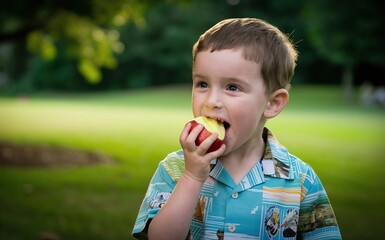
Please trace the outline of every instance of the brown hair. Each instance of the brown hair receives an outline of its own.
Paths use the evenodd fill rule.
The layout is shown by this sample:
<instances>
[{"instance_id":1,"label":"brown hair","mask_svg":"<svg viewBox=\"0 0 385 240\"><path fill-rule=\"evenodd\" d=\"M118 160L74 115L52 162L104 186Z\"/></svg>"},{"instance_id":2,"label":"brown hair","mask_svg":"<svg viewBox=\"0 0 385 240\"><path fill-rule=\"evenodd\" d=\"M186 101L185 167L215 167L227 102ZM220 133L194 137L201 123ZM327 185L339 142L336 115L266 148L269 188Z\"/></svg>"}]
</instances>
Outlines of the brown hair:
<instances>
[{"instance_id":1,"label":"brown hair","mask_svg":"<svg viewBox=\"0 0 385 240\"><path fill-rule=\"evenodd\" d=\"M197 53L208 50L212 52L226 49L243 48L244 56L246 60L254 61L261 64L261 72L266 90L266 94L271 93L281 88L289 89L292 76L293 76L297 58L297 52L294 47L289 38L285 35L277 28L270 24L262 20L253 18L235 18L221 21L209 29L199 37L198 41L193 45L193 68Z\"/></svg>"}]
</instances>

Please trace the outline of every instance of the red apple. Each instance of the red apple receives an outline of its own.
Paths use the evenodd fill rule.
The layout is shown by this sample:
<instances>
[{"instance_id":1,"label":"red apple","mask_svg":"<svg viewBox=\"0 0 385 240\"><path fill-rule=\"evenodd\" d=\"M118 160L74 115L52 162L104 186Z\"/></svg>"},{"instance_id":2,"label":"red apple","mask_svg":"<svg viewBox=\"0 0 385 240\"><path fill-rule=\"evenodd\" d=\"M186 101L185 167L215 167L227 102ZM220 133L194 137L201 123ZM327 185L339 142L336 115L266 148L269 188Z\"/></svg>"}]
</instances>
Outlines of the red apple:
<instances>
[{"instance_id":1,"label":"red apple","mask_svg":"<svg viewBox=\"0 0 385 240\"><path fill-rule=\"evenodd\" d=\"M207 151L207 153L212 152L217 150L222 146L224 138L225 138L225 128L223 123L213 119L202 116L200 116L190 121L192 125L190 129L190 132L196 127L200 124L204 126L204 128L197 137L195 142L198 147L207 137L208 137L215 132L218 134L218 138L215 140Z\"/></svg>"}]
</instances>

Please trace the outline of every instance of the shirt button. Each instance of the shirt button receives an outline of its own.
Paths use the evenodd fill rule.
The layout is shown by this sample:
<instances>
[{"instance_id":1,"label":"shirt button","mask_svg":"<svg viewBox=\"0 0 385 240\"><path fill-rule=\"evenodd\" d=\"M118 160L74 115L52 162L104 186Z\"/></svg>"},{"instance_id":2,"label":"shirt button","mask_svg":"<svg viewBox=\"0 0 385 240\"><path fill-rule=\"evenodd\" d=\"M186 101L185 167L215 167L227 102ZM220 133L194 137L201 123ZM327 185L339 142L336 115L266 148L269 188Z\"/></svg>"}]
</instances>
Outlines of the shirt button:
<instances>
[{"instance_id":1,"label":"shirt button","mask_svg":"<svg viewBox=\"0 0 385 240\"><path fill-rule=\"evenodd\" d=\"M228 229L230 232L234 232L236 230L236 226L234 224L230 224L228 228Z\"/></svg>"},{"instance_id":2,"label":"shirt button","mask_svg":"<svg viewBox=\"0 0 385 240\"><path fill-rule=\"evenodd\" d=\"M236 192L231 195L233 199L239 198L238 197L238 193Z\"/></svg>"}]
</instances>

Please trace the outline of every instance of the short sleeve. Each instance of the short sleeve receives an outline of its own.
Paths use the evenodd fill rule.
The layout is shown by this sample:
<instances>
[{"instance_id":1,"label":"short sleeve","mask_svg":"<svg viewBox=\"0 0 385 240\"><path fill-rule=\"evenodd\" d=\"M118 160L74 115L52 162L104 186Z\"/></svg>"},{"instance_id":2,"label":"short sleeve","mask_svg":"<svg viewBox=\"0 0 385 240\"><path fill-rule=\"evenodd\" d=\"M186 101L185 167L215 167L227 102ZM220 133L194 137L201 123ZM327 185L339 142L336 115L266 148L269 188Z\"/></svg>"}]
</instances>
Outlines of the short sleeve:
<instances>
[{"instance_id":1,"label":"short sleeve","mask_svg":"<svg viewBox=\"0 0 385 240\"><path fill-rule=\"evenodd\" d=\"M326 192L320 180L313 170L309 167L309 168L304 180L302 191L302 198L299 215L298 231L299 239L341 239L340 233L336 218Z\"/></svg>"},{"instance_id":2,"label":"short sleeve","mask_svg":"<svg viewBox=\"0 0 385 240\"><path fill-rule=\"evenodd\" d=\"M147 239L147 231L148 225L153 217L155 216L162 206L166 203L172 192L176 184L169 175L163 165L159 163L159 165L151 180L145 196L143 201L140 207L139 211L134 227L132 234L135 238L140 239Z\"/></svg>"}]
</instances>

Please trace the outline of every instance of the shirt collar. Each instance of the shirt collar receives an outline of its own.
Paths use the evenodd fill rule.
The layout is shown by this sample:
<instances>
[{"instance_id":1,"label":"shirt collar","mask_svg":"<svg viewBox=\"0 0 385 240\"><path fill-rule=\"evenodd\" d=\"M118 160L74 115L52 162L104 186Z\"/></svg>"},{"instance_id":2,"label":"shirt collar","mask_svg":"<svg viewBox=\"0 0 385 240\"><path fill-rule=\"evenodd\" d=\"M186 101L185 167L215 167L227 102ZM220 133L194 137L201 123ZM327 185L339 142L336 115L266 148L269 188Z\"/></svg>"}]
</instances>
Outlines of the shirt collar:
<instances>
[{"instance_id":1,"label":"shirt collar","mask_svg":"<svg viewBox=\"0 0 385 240\"><path fill-rule=\"evenodd\" d=\"M253 169L249 172L245 178L251 178L246 182L252 182L255 184L259 184L265 181L263 175L277 178L288 179L295 179L291 170L290 157L287 149L279 143L271 132L266 128L264 128L263 135L266 144L264 154L262 160L255 165ZM229 176L222 176L224 172L224 167L217 159L213 159L211 163L211 170L210 175L216 179L221 180L228 179ZM225 177L225 179L221 178ZM248 181L251 179L252 181Z\"/></svg>"},{"instance_id":2,"label":"shirt collar","mask_svg":"<svg viewBox=\"0 0 385 240\"><path fill-rule=\"evenodd\" d=\"M266 128L264 128L263 134L266 144L264 155L262 161L261 159L262 169L265 175L273 177L287 179L295 179L291 170L290 157L287 149L279 143L272 133Z\"/></svg>"}]
</instances>

